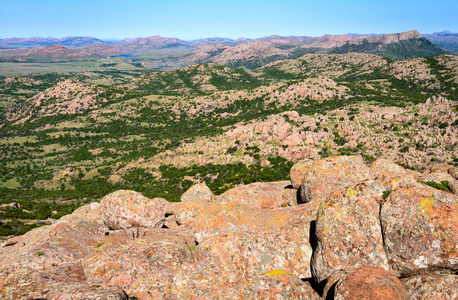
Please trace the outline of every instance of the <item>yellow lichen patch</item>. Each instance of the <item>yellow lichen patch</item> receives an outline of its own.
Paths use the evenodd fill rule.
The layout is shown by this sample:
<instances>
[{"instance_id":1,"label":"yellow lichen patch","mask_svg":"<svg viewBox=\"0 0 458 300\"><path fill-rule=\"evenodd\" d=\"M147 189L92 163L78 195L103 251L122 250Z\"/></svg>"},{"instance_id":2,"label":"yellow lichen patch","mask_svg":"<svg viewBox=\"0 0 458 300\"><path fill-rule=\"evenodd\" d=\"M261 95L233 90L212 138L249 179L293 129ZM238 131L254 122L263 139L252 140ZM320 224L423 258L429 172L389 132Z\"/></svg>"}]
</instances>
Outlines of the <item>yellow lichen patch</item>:
<instances>
[{"instance_id":1,"label":"yellow lichen patch","mask_svg":"<svg viewBox=\"0 0 458 300\"><path fill-rule=\"evenodd\" d=\"M429 197L427 198L422 198L420 202L420 204L419 211L420 211L425 214L427 214L432 210L433 206L434 202L435 204L435 199Z\"/></svg>"},{"instance_id":2,"label":"yellow lichen patch","mask_svg":"<svg viewBox=\"0 0 458 300\"><path fill-rule=\"evenodd\" d=\"M283 270L272 270L268 272L263 273L268 275L271 276L279 276L287 274L289 274L289 273Z\"/></svg>"},{"instance_id":3,"label":"yellow lichen patch","mask_svg":"<svg viewBox=\"0 0 458 300\"><path fill-rule=\"evenodd\" d=\"M353 196L357 195L358 191L357 193L357 190L352 187L351 187L347 189L347 195L349 196Z\"/></svg>"}]
</instances>

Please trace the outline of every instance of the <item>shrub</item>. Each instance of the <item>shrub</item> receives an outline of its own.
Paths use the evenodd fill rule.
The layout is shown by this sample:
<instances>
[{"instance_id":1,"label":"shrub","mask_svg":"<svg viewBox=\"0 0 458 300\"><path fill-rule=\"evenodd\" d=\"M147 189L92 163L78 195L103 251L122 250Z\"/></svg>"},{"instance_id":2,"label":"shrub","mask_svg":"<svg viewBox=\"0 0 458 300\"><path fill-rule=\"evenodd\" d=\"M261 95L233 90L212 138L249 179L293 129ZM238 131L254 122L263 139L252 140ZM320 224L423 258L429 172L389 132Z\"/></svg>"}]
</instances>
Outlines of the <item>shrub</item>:
<instances>
[{"instance_id":1,"label":"shrub","mask_svg":"<svg viewBox=\"0 0 458 300\"><path fill-rule=\"evenodd\" d=\"M450 183L449 181L440 181L440 183L439 183L435 181L417 181L423 183L434 188L445 191L449 191L448 187Z\"/></svg>"}]
</instances>

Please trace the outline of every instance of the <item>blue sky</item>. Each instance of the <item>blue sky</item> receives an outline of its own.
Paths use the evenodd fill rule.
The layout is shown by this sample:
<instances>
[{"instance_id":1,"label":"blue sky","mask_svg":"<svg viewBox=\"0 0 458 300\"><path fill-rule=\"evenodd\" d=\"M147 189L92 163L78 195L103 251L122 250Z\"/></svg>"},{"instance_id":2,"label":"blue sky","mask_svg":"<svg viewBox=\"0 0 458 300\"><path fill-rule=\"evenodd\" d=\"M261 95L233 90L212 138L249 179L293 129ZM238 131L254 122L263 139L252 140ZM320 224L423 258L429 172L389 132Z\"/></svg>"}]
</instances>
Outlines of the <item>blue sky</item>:
<instances>
[{"instance_id":1,"label":"blue sky","mask_svg":"<svg viewBox=\"0 0 458 300\"><path fill-rule=\"evenodd\" d=\"M458 32L458 0L415 1L407 0L348 0L344 1L330 0L285 0L281 1L263 0L190 1L180 0L132 0L128 1L114 0L0 0L0 38L42 36L40 37L91 36L102 38L142 37L156 35L181 38L187 40L209 37L223 37L236 38L240 37L257 38L271 35L302 36L320 36L326 34L365 33L392 33L406 31L415 29L422 33L431 33L437 31L447 30Z\"/></svg>"}]
</instances>

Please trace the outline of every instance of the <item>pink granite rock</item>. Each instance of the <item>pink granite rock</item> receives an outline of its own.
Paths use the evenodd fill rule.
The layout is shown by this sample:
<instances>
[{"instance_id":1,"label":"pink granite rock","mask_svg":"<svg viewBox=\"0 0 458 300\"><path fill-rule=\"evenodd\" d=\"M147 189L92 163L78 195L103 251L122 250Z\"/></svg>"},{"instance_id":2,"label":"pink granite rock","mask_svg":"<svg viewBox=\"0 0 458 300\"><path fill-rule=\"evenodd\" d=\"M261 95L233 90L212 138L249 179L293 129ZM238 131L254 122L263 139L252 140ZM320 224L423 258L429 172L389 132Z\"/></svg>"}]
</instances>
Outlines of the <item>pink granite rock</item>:
<instances>
[{"instance_id":1,"label":"pink granite rock","mask_svg":"<svg viewBox=\"0 0 458 300\"><path fill-rule=\"evenodd\" d=\"M0 298L13 300L20 299L81 299L96 300L101 299L124 300L129 299L126 293L120 288L115 285L103 283L93 283L87 281L81 263L69 263L44 271L35 271L24 268L10 274L0 286Z\"/></svg>"},{"instance_id":2,"label":"pink granite rock","mask_svg":"<svg viewBox=\"0 0 458 300\"><path fill-rule=\"evenodd\" d=\"M342 189L329 196L326 200L322 201L317 215L316 226L317 246L315 250L312 265L314 277L319 282L325 280L335 271L348 269L360 266L374 266L389 270L388 260L385 253L381 228L379 218L379 204L382 199L383 186L378 181L366 181L359 184Z\"/></svg>"},{"instance_id":3,"label":"pink granite rock","mask_svg":"<svg viewBox=\"0 0 458 300\"><path fill-rule=\"evenodd\" d=\"M309 241L310 223L305 223L298 226L293 226L284 227L279 230L252 232L231 233L210 237L201 242L195 249L196 257L202 260L211 256L226 273L236 273L247 276L251 276L275 269L281 269L298 277L303 278L309 278L312 276L310 268L310 262L312 254L312 248Z\"/></svg>"},{"instance_id":4,"label":"pink granite rock","mask_svg":"<svg viewBox=\"0 0 458 300\"><path fill-rule=\"evenodd\" d=\"M354 270L345 275L336 285L334 297L335 300L406 300L408 299L405 287L399 279L385 270L381 268L366 266Z\"/></svg>"},{"instance_id":5,"label":"pink granite rock","mask_svg":"<svg viewBox=\"0 0 458 300\"><path fill-rule=\"evenodd\" d=\"M449 274L447 275L440 275L428 274L401 279L402 282L407 289L407 293L410 299L422 299L426 300L447 299L447 300L458 299L458 276Z\"/></svg>"},{"instance_id":6,"label":"pink granite rock","mask_svg":"<svg viewBox=\"0 0 458 300\"><path fill-rule=\"evenodd\" d=\"M276 208L297 205L297 191L290 187L289 181L279 181L277 182L270 182L264 183L258 182L246 185L241 185L227 191L216 198L215 201L222 203L232 202L241 204L256 208Z\"/></svg>"},{"instance_id":7,"label":"pink granite rock","mask_svg":"<svg viewBox=\"0 0 458 300\"><path fill-rule=\"evenodd\" d=\"M195 201L191 202L181 203L174 207L174 214L178 224L191 228L195 234L197 242L201 242L208 237L221 234L226 234L230 232L256 232L260 231L278 229L300 223L302 214L307 210L316 212L317 205L305 206L301 205L290 208L264 209L259 209L233 202L221 203L210 201Z\"/></svg>"},{"instance_id":8,"label":"pink granite rock","mask_svg":"<svg viewBox=\"0 0 458 300\"><path fill-rule=\"evenodd\" d=\"M215 197L214 196L213 192L209 189L205 182L202 183L194 185L187 190L181 197L181 202L186 202L198 200L211 200Z\"/></svg>"},{"instance_id":9,"label":"pink granite rock","mask_svg":"<svg viewBox=\"0 0 458 300\"><path fill-rule=\"evenodd\" d=\"M391 267L400 272L404 277L420 273L431 272L439 269L458 270L458 196L433 188L421 183L415 183L399 187L390 194L382 206L380 216L385 242L385 248Z\"/></svg>"},{"instance_id":10,"label":"pink granite rock","mask_svg":"<svg viewBox=\"0 0 458 300\"><path fill-rule=\"evenodd\" d=\"M295 189L299 189L300 188L305 174L309 167L313 164L313 160L306 159L298 162L290 169L290 177L291 183Z\"/></svg>"},{"instance_id":11,"label":"pink granite rock","mask_svg":"<svg viewBox=\"0 0 458 300\"><path fill-rule=\"evenodd\" d=\"M191 250L195 245L192 233L185 229L151 229L137 228L126 231L119 231L111 232L99 246L97 252L87 257L84 261L84 270L88 280L107 283L119 286L131 296L141 299L148 299L159 298L166 299L170 297L171 293L169 286L174 274L181 265L193 260Z\"/></svg>"},{"instance_id":12,"label":"pink granite rock","mask_svg":"<svg viewBox=\"0 0 458 300\"><path fill-rule=\"evenodd\" d=\"M303 202L320 201L326 198L334 192L346 186L358 183L363 180L372 179L373 176L370 169L364 163L361 157L357 156L337 156L335 157L329 157L314 162L305 173L301 187L301 199Z\"/></svg>"},{"instance_id":13,"label":"pink granite rock","mask_svg":"<svg viewBox=\"0 0 458 300\"><path fill-rule=\"evenodd\" d=\"M64 217L53 224L37 228L27 232L24 236L15 237L9 241L9 245L0 249L0 283L9 274L23 268L36 271L47 270L63 264L69 263L80 260L97 250L97 244L102 240L105 228L99 216L97 219L97 213L92 213L89 205L79 209L72 214ZM87 219L82 219L81 217L84 210L87 214Z\"/></svg>"},{"instance_id":14,"label":"pink granite rock","mask_svg":"<svg viewBox=\"0 0 458 300\"><path fill-rule=\"evenodd\" d=\"M109 228L114 230L119 229L124 229L134 227L160 227L164 224L165 218L165 212L166 200L161 198L150 199L137 192L126 190L119 190L104 197L101 202L101 211L104 224Z\"/></svg>"},{"instance_id":15,"label":"pink granite rock","mask_svg":"<svg viewBox=\"0 0 458 300\"><path fill-rule=\"evenodd\" d=\"M308 283L304 283L298 278L282 270L272 270L270 271L259 275L244 279L234 284L216 289L201 296L197 299L281 299L296 299L319 300L321 298Z\"/></svg>"}]
</instances>

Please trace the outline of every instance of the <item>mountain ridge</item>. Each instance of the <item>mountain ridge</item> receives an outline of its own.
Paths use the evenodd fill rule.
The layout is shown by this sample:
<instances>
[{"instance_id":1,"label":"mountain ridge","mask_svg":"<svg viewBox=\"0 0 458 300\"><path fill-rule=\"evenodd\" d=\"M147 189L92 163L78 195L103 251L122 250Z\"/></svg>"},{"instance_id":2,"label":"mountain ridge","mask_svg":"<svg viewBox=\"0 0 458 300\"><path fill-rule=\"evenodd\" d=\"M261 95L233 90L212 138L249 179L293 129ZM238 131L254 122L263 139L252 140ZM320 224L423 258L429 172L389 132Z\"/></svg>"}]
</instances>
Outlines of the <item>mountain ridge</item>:
<instances>
[{"instance_id":1,"label":"mountain ridge","mask_svg":"<svg viewBox=\"0 0 458 300\"><path fill-rule=\"evenodd\" d=\"M59 40L50 38L54 43L76 49L87 51L86 57L78 55L76 59L95 59L99 57L124 56L135 56L142 57L141 61L154 61L158 62L162 59L148 58L148 54L163 57L162 61L171 54L176 57L177 63L180 67L187 63L189 54L197 51L201 48L212 45L217 46L223 45L234 49L222 50L236 56L246 54L251 51L254 55L258 50L254 49L265 42L264 51L258 52L260 57L255 57L252 63L235 58L223 59L224 53L217 53L220 58L208 58L208 62L219 62L226 61L230 67L238 65L245 68L252 69L271 61L287 58L296 58L307 53L328 53L363 52L375 54L397 59L404 59L409 57L438 55L448 53L424 38L418 31L413 30L408 32L380 35L326 35L319 37L299 36L282 36L274 35L257 39L237 39L213 38L190 41L156 35L142 38L126 39L112 43L105 42L92 38L67 37ZM23 47L16 49L9 48L0 50L0 61L45 61L46 57L40 57L40 51L36 52L27 49L36 49ZM36 43L44 43L42 38L24 39L27 45L36 41ZM0 48L9 41L19 43L20 39L0 40ZM64 57L55 57L51 61L65 61L71 59ZM276 53L276 58L269 57L274 53ZM196 56L196 60L191 62L200 62ZM44 53L48 48L43 48ZM244 50L238 51L239 48Z\"/></svg>"}]
</instances>

